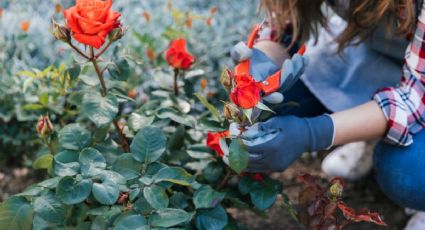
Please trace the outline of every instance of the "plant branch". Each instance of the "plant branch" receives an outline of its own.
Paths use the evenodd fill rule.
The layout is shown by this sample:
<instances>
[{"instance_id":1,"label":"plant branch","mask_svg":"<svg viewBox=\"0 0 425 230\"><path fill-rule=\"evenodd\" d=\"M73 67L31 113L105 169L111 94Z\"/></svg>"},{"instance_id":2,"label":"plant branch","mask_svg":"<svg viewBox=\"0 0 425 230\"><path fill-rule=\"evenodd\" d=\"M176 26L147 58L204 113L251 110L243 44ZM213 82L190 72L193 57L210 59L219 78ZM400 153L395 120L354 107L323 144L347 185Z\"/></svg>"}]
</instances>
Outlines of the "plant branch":
<instances>
[{"instance_id":1,"label":"plant branch","mask_svg":"<svg viewBox=\"0 0 425 230\"><path fill-rule=\"evenodd\" d=\"M77 47L70 41L68 43L72 49L76 51L78 54L87 59L90 60L91 58Z\"/></svg>"},{"instance_id":2,"label":"plant branch","mask_svg":"<svg viewBox=\"0 0 425 230\"><path fill-rule=\"evenodd\" d=\"M109 41L107 44L99 53L95 55L95 59L97 59L102 55L104 54L102 53L106 53L104 52L109 48L112 43L112 42Z\"/></svg>"},{"instance_id":3,"label":"plant branch","mask_svg":"<svg viewBox=\"0 0 425 230\"><path fill-rule=\"evenodd\" d=\"M227 168L227 172L225 176L218 186L217 186L216 190L219 191L226 185L227 185L228 181L229 181L231 176L232 176L232 171L228 169Z\"/></svg>"},{"instance_id":4,"label":"plant branch","mask_svg":"<svg viewBox=\"0 0 425 230\"><path fill-rule=\"evenodd\" d=\"M177 68L175 68L174 71L174 93L177 97L179 93L178 82L179 69Z\"/></svg>"},{"instance_id":5,"label":"plant branch","mask_svg":"<svg viewBox=\"0 0 425 230\"><path fill-rule=\"evenodd\" d=\"M129 145L125 136L121 129L117 120L114 120L113 123L118 133L122 149L127 153L131 152L130 151Z\"/></svg>"},{"instance_id":6,"label":"plant branch","mask_svg":"<svg viewBox=\"0 0 425 230\"><path fill-rule=\"evenodd\" d=\"M97 61L97 56L94 55L94 50L92 46L91 49L91 58L89 59L92 63L98 76L98 78L101 84L102 90L102 95L104 98L107 94L107 89L105 81L103 76L103 72L100 68ZM122 130L119 125L117 120L114 120L113 123L115 128L118 133L119 138L122 149L126 152L130 152L129 145L125 136Z\"/></svg>"}]
</instances>

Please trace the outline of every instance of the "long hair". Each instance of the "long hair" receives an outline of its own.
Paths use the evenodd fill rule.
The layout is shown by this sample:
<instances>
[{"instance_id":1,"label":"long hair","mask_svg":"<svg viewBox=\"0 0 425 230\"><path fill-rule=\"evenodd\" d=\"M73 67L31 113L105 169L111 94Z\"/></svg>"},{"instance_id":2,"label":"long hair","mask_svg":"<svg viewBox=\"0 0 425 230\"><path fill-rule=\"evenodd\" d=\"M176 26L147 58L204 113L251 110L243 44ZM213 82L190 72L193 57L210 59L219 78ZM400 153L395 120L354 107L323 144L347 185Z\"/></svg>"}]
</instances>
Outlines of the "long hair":
<instances>
[{"instance_id":1,"label":"long hair","mask_svg":"<svg viewBox=\"0 0 425 230\"><path fill-rule=\"evenodd\" d=\"M414 27L415 21L415 13L414 5L416 0L350 0L349 6L344 17L348 24L344 31L340 34L336 41L339 43L339 51L352 44L361 42L368 38L380 24L384 23L387 31L387 35L404 35L410 33ZM323 12L323 3L327 0L261 0L260 9L267 11L272 22L278 29L280 33L289 22L292 26L292 37L293 41L298 40L305 41L310 38L317 39L319 26L327 27L327 20L326 16ZM328 1L329 5L332 5L332 1ZM353 42L355 37L357 42Z\"/></svg>"}]
</instances>

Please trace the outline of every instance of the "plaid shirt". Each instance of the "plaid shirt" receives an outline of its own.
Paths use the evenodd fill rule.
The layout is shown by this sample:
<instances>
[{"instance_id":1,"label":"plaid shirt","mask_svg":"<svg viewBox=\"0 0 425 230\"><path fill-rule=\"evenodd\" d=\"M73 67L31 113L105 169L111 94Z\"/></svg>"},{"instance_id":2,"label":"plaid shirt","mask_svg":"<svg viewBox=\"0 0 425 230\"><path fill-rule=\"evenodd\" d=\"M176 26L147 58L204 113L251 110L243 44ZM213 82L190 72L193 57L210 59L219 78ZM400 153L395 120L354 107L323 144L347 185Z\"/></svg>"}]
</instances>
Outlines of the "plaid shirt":
<instances>
[{"instance_id":1,"label":"plaid shirt","mask_svg":"<svg viewBox=\"0 0 425 230\"><path fill-rule=\"evenodd\" d=\"M398 87L386 88L379 91L374 97L374 99L382 109L388 121L388 131L385 140L390 143L401 146L407 146L413 144L413 135L421 130L425 127L425 8L423 8L417 24L416 31L412 40L406 51L401 83Z\"/></svg>"}]
</instances>

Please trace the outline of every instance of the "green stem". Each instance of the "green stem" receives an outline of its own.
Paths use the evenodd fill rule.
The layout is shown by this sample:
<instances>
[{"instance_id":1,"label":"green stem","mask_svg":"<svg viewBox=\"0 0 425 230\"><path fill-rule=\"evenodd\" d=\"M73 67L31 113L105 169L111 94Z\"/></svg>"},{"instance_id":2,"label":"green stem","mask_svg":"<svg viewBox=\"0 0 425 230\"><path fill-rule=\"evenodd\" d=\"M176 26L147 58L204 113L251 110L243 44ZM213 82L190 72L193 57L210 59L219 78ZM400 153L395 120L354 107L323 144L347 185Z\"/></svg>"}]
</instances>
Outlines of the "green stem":
<instances>
[{"instance_id":1,"label":"green stem","mask_svg":"<svg viewBox=\"0 0 425 230\"><path fill-rule=\"evenodd\" d=\"M97 61L97 56L94 55L94 50L92 46L91 48L91 58L89 59L92 63L94 67L101 85L102 90L101 93L104 98L107 94L107 89L105 81L103 76L103 72L100 68ZM114 120L113 123L116 130L118 134L120 142L122 148L126 153L130 152L129 145L125 136L121 129L117 120Z\"/></svg>"}]
</instances>

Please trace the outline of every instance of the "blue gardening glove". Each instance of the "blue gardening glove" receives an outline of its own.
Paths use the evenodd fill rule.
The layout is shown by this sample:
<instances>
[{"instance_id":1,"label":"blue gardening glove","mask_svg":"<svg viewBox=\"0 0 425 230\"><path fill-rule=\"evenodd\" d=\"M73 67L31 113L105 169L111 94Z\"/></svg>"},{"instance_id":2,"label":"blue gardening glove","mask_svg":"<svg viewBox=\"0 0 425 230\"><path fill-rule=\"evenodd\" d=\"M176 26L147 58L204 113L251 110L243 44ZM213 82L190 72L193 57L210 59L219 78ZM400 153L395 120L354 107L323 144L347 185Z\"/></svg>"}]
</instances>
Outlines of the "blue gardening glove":
<instances>
[{"instance_id":1,"label":"blue gardening glove","mask_svg":"<svg viewBox=\"0 0 425 230\"><path fill-rule=\"evenodd\" d=\"M250 72L251 74L257 82L262 82L268 78L271 75L277 72L279 69L270 58L261 51L257 49L251 49L246 46L242 41L235 46L231 50L231 56L236 62L240 62L249 59L251 60L251 65ZM279 91L268 96L263 98L266 102L273 104L280 104L284 99L283 94L290 90L292 87L299 79L303 73L308 63L308 58L299 54L295 54L291 59L286 59L282 67L284 70L281 76L281 87Z\"/></svg>"},{"instance_id":2,"label":"blue gardening glove","mask_svg":"<svg viewBox=\"0 0 425 230\"><path fill-rule=\"evenodd\" d=\"M332 119L328 114L313 118L301 118L293 116L287 116L275 117L265 122L256 124L247 130L242 136L242 138L248 150L250 159L249 163L248 172L272 172L283 171L295 161L302 153L323 150L331 147L333 143L334 133L334 125Z\"/></svg>"}]
</instances>

